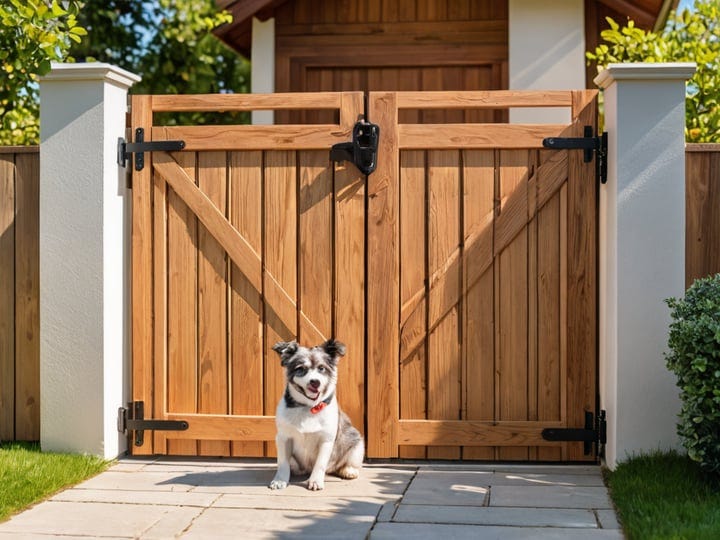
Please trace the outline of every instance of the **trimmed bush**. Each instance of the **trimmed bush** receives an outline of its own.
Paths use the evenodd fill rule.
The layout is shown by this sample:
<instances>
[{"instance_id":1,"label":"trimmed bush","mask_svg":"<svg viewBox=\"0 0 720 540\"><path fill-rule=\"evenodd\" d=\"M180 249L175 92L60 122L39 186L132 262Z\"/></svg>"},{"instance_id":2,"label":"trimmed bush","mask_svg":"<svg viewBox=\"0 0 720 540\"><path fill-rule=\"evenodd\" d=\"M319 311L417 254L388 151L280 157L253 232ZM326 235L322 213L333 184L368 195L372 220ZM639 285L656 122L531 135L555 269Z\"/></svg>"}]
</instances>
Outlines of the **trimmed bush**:
<instances>
[{"instance_id":1,"label":"trimmed bush","mask_svg":"<svg viewBox=\"0 0 720 540\"><path fill-rule=\"evenodd\" d=\"M668 343L670 351L666 356L667 366L677 377L677 383L681 391L682 407L679 417L678 432L690 458L700 464L703 469L715 473L720 473L720 274L696 280L687 291L683 299L672 298L667 300L672 316Z\"/></svg>"}]
</instances>

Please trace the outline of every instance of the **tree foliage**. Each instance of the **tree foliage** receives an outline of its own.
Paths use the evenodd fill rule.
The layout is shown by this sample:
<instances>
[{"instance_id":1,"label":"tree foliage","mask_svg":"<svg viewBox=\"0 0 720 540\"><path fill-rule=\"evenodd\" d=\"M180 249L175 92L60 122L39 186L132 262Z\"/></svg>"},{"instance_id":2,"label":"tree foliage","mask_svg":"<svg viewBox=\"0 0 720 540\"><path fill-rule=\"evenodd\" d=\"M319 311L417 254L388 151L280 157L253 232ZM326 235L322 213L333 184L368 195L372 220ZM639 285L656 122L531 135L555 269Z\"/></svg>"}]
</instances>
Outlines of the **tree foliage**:
<instances>
[{"instance_id":1,"label":"tree foliage","mask_svg":"<svg viewBox=\"0 0 720 540\"><path fill-rule=\"evenodd\" d=\"M0 4L0 145L15 145L36 144L39 139L39 106L37 78L49 72L51 62L65 59L71 44L78 41L87 33L78 23L79 2L74 0L59 1L55 0L3 0Z\"/></svg>"},{"instance_id":2,"label":"tree foliage","mask_svg":"<svg viewBox=\"0 0 720 540\"><path fill-rule=\"evenodd\" d=\"M142 76L142 81L130 90L134 93L189 94L196 93L247 92L249 84L249 63L211 34L213 29L232 20L228 13L216 9L214 0L86 0L77 20L88 30L88 37L71 49L72 55L79 59L109 62ZM207 115L186 114L163 118L165 123L209 121ZM237 118L225 116L212 121L238 121Z\"/></svg>"},{"instance_id":3,"label":"tree foliage","mask_svg":"<svg viewBox=\"0 0 720 540\"><path fill-rule=\"evenodd\" d=\"M659 32L649 32L636 27L631 20L622 29L614 20L607 18L611 28L602 32L601 36L604 41L592 52L587 52L587 58L597 63L599 71L611 63L624 62L697 62L697 71L687 85L686 112L686 141L691 142L720 142L720 111L717 106L720 95L720 0L695 0L694 9L671 13L665 28Z\"/></svg>"}]
</instances>

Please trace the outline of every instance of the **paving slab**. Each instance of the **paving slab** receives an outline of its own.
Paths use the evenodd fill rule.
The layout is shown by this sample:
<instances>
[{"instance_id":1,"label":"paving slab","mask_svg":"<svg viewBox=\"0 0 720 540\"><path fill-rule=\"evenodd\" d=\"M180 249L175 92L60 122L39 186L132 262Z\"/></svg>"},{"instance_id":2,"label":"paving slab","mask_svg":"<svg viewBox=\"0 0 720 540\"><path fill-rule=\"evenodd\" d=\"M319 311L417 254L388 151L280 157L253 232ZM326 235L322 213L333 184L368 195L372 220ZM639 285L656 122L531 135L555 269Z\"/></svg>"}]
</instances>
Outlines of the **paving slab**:
<instances>
[{"instance_id":1,"label":"paving slab","mask_svg":"<svg viewBox=\"0 0 720 540\"><path fill-rule=\"evenodd\" d=\"M139 538L159 522L171 517L174 522L183 521L185 526L166 532L171 537L180 534L198 513L205 510L201 508L135 504L122 505L90 502L62 502L48 501L13 517L7 522L2 524L2 532L19 533L24 535L41 534L60 536L65 535L88 536L97 538L104 537ZM172 514L181 514L181 516L169 516Z\"/></svg>"},{"instance_id":2,"label":"paving slab","mask_svg":"<svg viewBox=\"0 0 720 540\"><path fill-rule=\"evenodd\" d=\"M365 539L374 523L375 515L364 515L325 513L312 513L286 510L280 511L210 508L198 517L182 536L183 539L248 538L331 538Z\"/></svg>"},{"instance_id":3,"label":"paving slab","mask_svg":"<svg viewBox=\"0 0 720 540\"><path fill-rule=\"evenodd\" d=\"M606 487L533 486L497 486L492 489L489 501L489 506L555 508L606 509L612 508Z\"/></svg>"},{"instance_id":4,"label":"paving slab","mask_svg":"<svg viewBox=\"0 0 720 540\"><path fill-rule=\"evenodd\" d=\"M565 486L569 487L580 486L589 486L604 487L604 482L600 474L595 475L587 474L567 474L563 471L562 473L541 472L525 472L513 471L509 472L495 471L487 482L493 487L501 485L508 486Z\"/></svg>"},{"instance_id":5,"label":"paving slab","mask_svg":"<svg viewBox=\"0 0 720 540\"><path fill-rule=\"evenodd\" d=\"M580 532L574 528L550 528L508 527L457 525L441 525L390 523L378 523L370 533L370 540L395 540L399 538L411 538L415 540L435 540L440 539L466 540L596 540L622 540L623 536L620 530L584 529Z\"/></svg>"},{"instance_id":6,"label":"paving slab","mask_svg":"<svg viewBox=\"0 0 720 540\"><path fill-rule=\"evenodd\" d=\"M486 499L490 489L490 481L493 476L492 472L459 471L455 470L442 471L434 470L420 470L412 480L403 498L403 504L452 505L481 506L486 505Z\"/></svg>"},{"instance_id":7,"label":"paving slab","mask_svg":"<svg viewBox=\"0 0 720 540\"><path fill-rule=\"evenodd\" d=\"M531 527L598 528L596 517L592 510L570 509L507 508L493 507L470 508L459 506L433 506L401 504L392 518L392 522L446 524L483 525Z\"/></svg>"},{"instance_id":8,"label":"paving slab","mask_svg":"<svg viewBox=\"0 0 720 540\"><path fill-rule=\"evenodd\" d=\"M76 487L59 493L49 500L56 502L98 502L116 504L133 504L156 505L186 506L209 507L223 495L215 493L201 493L185 491L181 492L155 491L142 491L86 489Z\"/></svg>"},{"instance_id":9,"label":"paving slab","mask_svg":"<svg viewBox=\"0 0 720 540\"><path fill-rule=\"evenodd\" d=\"M599 522L602 528L607 529L621 529L621 526L614 510L596 510L596 514Z\"/></svg>"}]
</instances>

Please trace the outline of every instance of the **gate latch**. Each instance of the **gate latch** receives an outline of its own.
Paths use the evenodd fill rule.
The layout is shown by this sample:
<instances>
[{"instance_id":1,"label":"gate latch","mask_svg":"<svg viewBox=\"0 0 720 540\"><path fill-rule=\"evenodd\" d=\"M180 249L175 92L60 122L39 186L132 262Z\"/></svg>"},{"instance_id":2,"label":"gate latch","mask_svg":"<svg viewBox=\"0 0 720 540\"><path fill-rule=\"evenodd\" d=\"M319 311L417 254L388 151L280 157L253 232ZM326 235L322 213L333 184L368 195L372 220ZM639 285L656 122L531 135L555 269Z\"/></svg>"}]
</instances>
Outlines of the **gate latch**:
<instances>
[{"instance_id":1,"label":"gate latch","mask_svg":"<svg viewBox=\"0 0 720 540\"><path fill-rule=\"evenodd\" d=\"M592 452L592 447L593 443L598 445L598 455L602 455L601 446L605 444L607 439L607 434L606 411L601 409L596 419L592 412L585 411L585 428L547 428L542 430L541 435L543 439L550 441L579 441L584 443L584 454L589 456Z\"/></svg>"},{"instance_id":2,"label":"gate latch","mask_svg":"<svg viewBox=\"0 0 720 540\"><path fill-rule=\"evenodd\" d=\"M135 142L130 143L125 141L121 136L118 140L117 149L117 164L124 168L131 157L131 153L135 153L135 171L141 171L144 167L144 152L159 151L181 151L185 146L185 141L144 141L144 128L137 128L135 131Z\"/></svg>"},{"instance_id":3,"label":"gate latch","mask_svg":"<svg viewBox=\"0 0 720 540\"><path fill-rule=\"evenodd\" d=\"M556 149L582 149L584 152L584 162L587 163L591 162L593 158L593 151L596 152L596 171L597 177L601 184L605 184L607 180L607 150L608 146L607 131L595 137L591 126L585 126L584 131L584 137L579 138L552 137L543 139L543 146L547 148Z\"/></svg>"},{"instance_id":4,"label":"gate latch","mask_svg":"<svg viewBox=\"0 0 720 540\"><path fill-rule=\"evenodd\" d=\"M123 433L133 430L135 435L134 442L135 446L142 446L144 442L144 430L181 431L187 430L189 426L188 422L183 420L179 421L173 420L160 420L144 419L144 401L136 401L128 404L128 408L120 407L118 411L117 428L118 432Z\"/></svg>"},{"instance_id":5,"label":"gate latch","mask_svg":"<svg viewBox=\"0 0 720 540\"><path fill-rule=\"evenodd\" d=\"M371 174L375 169L377 165L377 157L380 127L362 119L353 126L352 142L338 143L332 146L330 153L330 160L334 162L349 161L355 164L359 171L366 175Z\"/></svg>"}]
</instances>

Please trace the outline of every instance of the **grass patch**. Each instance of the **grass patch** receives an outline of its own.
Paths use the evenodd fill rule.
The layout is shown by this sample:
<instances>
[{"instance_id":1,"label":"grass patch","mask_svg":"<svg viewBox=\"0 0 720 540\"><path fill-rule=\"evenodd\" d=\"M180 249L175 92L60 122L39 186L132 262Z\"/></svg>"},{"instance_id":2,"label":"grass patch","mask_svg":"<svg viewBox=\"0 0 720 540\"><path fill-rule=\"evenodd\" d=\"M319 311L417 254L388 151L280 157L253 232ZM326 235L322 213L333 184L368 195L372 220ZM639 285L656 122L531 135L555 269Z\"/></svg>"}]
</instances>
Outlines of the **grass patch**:
<instances>
[{"instance_id":1,"label":"grass patch","mask_svg":"<svg viewBox=\"0 0 720 540\"><path fill-rule=\"evenodd\" d=\"M34 503L45 499L63 488L77 483L106 469L110 463L98 457L72 454L42 453L38 444L12 442L0 444L0 521L4 520L14 513Z\"/></svg>"},{"instance_id":2,"label":"grass patch","mask_svg":"<svg viewBox=\"0 0 720 540\"><path fill-rule=\"evenodd\" d=\"M701 471L698 465L687 457L674 452L658 452L651 454L639 456L618 465L615 471L606 471L606 480L625 533L630 540L649 539L664 539L683 540L720 538L720 486L718 480Z\"/></svg>"}]
</instances>

